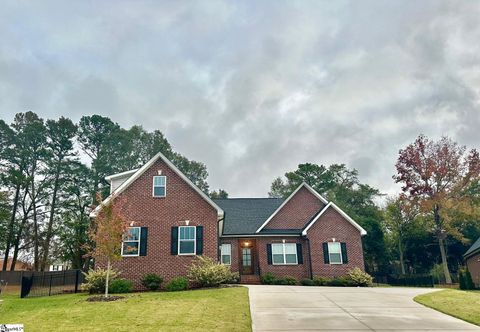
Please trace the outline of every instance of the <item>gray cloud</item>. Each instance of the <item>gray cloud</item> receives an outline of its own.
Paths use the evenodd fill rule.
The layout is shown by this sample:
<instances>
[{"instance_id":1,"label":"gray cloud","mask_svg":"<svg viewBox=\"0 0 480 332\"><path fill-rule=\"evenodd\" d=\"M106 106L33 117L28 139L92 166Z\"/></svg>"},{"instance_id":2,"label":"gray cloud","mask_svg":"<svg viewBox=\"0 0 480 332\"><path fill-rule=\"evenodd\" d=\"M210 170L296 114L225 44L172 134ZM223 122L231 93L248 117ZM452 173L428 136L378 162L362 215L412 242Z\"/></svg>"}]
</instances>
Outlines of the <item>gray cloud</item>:
<instances>
[{"instance_id":1,"label":"gray cloud","mask_svg":"<svg viewBox=\"0 0 480 332\"><path fill-rule=\"evenodd\" d=\"M344 163L359 170L362 180L388 193L398 190L391 179L398 150L422 132L435 138L446 134L469 146L478 146L480 66L480 3L467 1L437 1L252 2L206 1L200 2L55 2L43 3L11 1L4 4L0 16L0 110L3 118L10 122L16 112L34 110L46 119L66 115L78 120L81 115L97 113L109 116L124 126L139 124L150 130L161 129L177 151L208 165L211 188L223 187L234 196L265 196L273 178L295 168L299 162Z\"/></svg>"}]
</instances>

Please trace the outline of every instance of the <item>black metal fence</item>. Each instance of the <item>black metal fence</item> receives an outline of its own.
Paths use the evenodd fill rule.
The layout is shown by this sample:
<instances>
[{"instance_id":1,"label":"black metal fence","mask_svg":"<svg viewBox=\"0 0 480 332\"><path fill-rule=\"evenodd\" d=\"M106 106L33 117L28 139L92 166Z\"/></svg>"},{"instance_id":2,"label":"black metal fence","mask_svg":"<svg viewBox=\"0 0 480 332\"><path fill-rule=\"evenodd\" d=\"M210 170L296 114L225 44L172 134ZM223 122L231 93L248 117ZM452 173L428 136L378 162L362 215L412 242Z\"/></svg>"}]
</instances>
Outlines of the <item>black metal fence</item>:
<instances>
[{"instance_id":1,"label":"black metal fence","mask_svg":"<svg viewBox=\"0 0 480 332\"><path fill-rule=\"evenodd\" d=\"M429 274L413 274L409 275L374 275L374 282L378 284L386 284L394 286L402 286L425 287L434 287L435 282L433 276Z\"/></svg>"},{"instance_id":2,"label":"black metal fence","mask_svg":"<svg viewBox=\"0 0 480 332\"><path fill-rule=\"evenodd\" d=\"M30 297L34 297L49 296L57 294L70 293L77 293L80 289L80 285L84 280L84 276L80 270L68 270L64 271L38 272L24 273L21 277L21 290L20 294L21 298Z\"/></svg>"}]
</instances>

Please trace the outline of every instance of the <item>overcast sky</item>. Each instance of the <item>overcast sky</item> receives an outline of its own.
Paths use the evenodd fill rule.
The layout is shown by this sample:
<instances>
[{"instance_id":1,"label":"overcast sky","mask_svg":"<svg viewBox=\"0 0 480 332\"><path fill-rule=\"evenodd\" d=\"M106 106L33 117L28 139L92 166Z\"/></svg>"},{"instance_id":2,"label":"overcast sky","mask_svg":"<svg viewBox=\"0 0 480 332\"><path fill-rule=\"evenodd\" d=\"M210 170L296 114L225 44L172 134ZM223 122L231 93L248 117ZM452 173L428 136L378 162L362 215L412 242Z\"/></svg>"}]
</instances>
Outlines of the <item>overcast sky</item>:
<instances>
[{"instance_id":1,"label":"overcast sky","mask_svg":"<svg viewBox=\"0 0 480 332\"><path fill-rule=\"evenodd\" d=\"M176 151L208 165L210 188L224 188L234 197L267 195L272 179L304 162L324 164L344 163L360 172L361 180L390 194L398 190L391 179L398 150L423 133L434 138L447 135L470 147L480 147L480 1L291 1L224 1L110 1L2 1L0 13L0 115L10 123L15 113L31 110L46 118L69 117L76 121L84 114L98 114L108 116L125 128L138 123L148 130L158 129L164 132Z\"/></svg>"}]
</instances>

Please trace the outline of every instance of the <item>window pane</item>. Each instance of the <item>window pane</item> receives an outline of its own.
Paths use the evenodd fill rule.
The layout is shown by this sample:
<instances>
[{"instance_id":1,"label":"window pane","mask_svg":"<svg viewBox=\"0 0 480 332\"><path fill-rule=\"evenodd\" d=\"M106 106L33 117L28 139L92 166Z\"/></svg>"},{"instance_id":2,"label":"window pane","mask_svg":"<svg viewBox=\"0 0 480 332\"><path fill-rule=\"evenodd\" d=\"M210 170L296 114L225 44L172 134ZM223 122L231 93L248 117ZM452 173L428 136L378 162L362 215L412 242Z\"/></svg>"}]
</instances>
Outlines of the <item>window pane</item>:
<instances>
[{"instance_id":1,"label":"window pane","mask_svg":"<svg viewBox=\"0 0 480 332\"><path fill-rule=\"evenodd\" d=\"M166 177L164 176L155 176L154 179L154 186L165 186L165 181Z\"/></svg>"},{"instance_id":2,"label":"window pane","mask_svg":"<svg viewBox=\"0 0 480 332\"><path fill-rule=\"evenodd\" d=\"M165 195L165 187L154 186L154 196L157 197L164 197Z\"/></svg>"},{"instance_id":3,"label":"window pane","mask_svg":"<svg viewBox=\"0 0 480 332\"><path fill-rule=\"evenodd\" d=\"M139 243L137 242L124 242L123 245L123 255L138 255L139 251Z\"/></svg>"},{"instance_id":4,"label":"window pane","mask_svg":"<svg viewBox=\"0 0 480 332\"><path fill-rule=\"evenodd\" d=\"M291 264L297 264L297 255L295 254L287 254L286 257L286 263Z\"/></svg>"},{"instance_id":5,"label":"window pane","mask_svg":"<svg viewBox=\"0 0 480 332\"><path fill-rule=\"evenodd\" d=\"M223 264L230 265L231 263L231 256L229 255L222 255L221 259Z\"/></svg>"},{"instance_id":6,"label":"window pane","mask_svg":"<svg viewBox=\"0 0 480 332\"><path fill-rule=\"evenodd\" d=\"M334 253L341 254L341 247L340 242L329 242L328 245L328 249L330 253Z\"/></svg>"},{"instance_id":7,"label":"window pane","mask_svg":"<svg viewBox=\"0 0 480 332\"><path fill-rule=\"evenodd\" d=\"M273 257L273 263L276 264L284 264L284 258L283 254L279 255L281 254L274 254Z\"/></svg>"},{"instance_id":8,"label":"window pane","mask_svg":"<svg viewBox=\"0 0 480 332\"><path fill-rule=\"evenodd\" d=\"M180 241L180 244L179 253L184 254L193 254L194 252L194 241Z\"/></svg>"},{"instance_id":9,"label":"window pane","mask_svg":"<svg viewBox=\"0 0 480 332\"><path fill-rule=\"evenodd\" d=\"M285 253L288 254L295 254L296 256L296 244L292 243L287 243L289 244L285 244Z\"/></svg>"},{"instance_id":10,"label":"window pane","mask_svg":"<svg viewBox=\"0 0 480 332\"><path fill-rule=\"evenodd\" d=\"M222 244L221 247L221 255L231 255L231 244Z\"/></svg>"},{"instance_id":11,"label":"window pane","mask_svg":"<svg viewBox=\"0 0 480 332\"><path fill-rule=\"evenodd\" d=\"M330 253L330 263L338 263L338 264L342 263L341 256L341 254L337 253Z\"/></svg>"},{"instance_id":12,"label":"window pane","mask_svg":"<svg viewBox=\"0 0 480 332\"><path fill-rule=\"evenodd\" d=\"M134 241L139 240L140 236L140 228L136 227L132 227L134 228L129 228L127 229L127 233L124 238L125 241Z\"/></svg>"},{"instance_id":13,"label":"window pane","mask_svg":"<svg viewBox=\"0 0 480 332\"><path fill-rule=\"evenodd\" d=\"M279 254L283 255L283 244L272 244L272 254Z\"/></svg>"}]
</instances>

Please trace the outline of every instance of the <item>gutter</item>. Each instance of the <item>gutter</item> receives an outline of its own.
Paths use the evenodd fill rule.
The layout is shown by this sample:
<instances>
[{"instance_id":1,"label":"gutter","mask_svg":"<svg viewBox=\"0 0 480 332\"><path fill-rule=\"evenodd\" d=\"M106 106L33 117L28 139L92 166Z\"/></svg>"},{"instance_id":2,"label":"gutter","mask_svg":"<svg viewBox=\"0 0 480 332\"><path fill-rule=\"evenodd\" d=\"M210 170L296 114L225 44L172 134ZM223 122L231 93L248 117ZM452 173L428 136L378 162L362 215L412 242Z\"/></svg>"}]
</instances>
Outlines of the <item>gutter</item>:
<instances>
[{"instance_id":1,"label":"gutter","mask_svg":"<svg viewBox=\"0 0 480 332\"><path fill-rule=\"evenodd\" d=\"M311 251L311 247L309 238L305 237L305 239L307 243L308 251L309 267L309 271L310 279L313 279L313 270L312 266Z\"/></svg>"}]
</instances>

